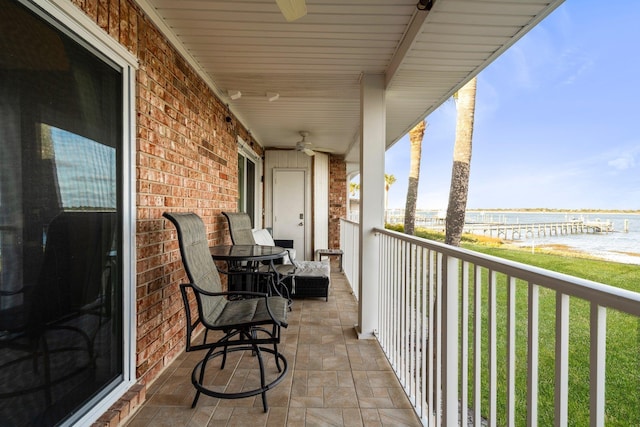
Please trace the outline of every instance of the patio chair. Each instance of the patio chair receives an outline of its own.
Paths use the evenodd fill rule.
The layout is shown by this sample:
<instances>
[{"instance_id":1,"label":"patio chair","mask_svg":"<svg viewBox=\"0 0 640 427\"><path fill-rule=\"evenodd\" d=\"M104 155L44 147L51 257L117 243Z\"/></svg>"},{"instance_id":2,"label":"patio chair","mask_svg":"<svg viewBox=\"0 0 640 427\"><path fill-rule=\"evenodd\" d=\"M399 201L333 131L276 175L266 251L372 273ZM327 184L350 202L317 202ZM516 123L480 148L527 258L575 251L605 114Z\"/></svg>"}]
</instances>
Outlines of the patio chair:
<instances>
[{"instance_id":1,"label":"patio chair","mask_svg":"<svg viewBox=\"0 0 640 427\"><path fill-rule=\"evenodd\" d=\"M287 327L287 299L280 296L270 296L266 293L242 291L222 291L221 281L215 264L210 255L205 227L200 217L193 213L172 213L166 212L162 215L173 223L177 231L182 262L190 283L180 285L187 321L186 352L207 349L205 356L192 370L192 382L197 391L191 407L196 406L200 394L226 399L244 398L261 394L264 412L268 410L266 393L283 379L287 371L287 360L277 349L281 338L281 327ZM252 390L236 392L221 392L207 387L204 383L206 367L211 359L222 356L221 369L224 369L228 352L252 351L258 359L260 374L260 386ZM268 384L265 378L265 369L262 352L273 353L279 375ZM202 344L192 344L192 336L199 323L204 326L205 332ZM216 341L208 343L206 334L210 331L219 331L223 336ZM190 294L194 294L197 305L197 317L192 321ZM273 348L264 347L273 344Z\"/></svg>"},{"instance_id":2,"label":"patio chair","mask_svg":"<svg viewBox=\"0 0 640 427\"><path fill-rule=\"evenodd\" d=\"M327 302L330 285L330 263L322 261L304 261L296 260L295 252L293 248L293 241L272 239L267 229L252 229L250 217L245 213L238 213L222 212L227 219L233 244L244 244L253 245L258 244L283 246L288 252L290 264L277 265L276 270L282 277L277 280L285 286L284 293L291 297L323 297Z\"/></svg>"},{"instance_id":3,"label":"patio chair","mask_svg":"<svg viewBox=\"0 0 640 427\"><path fill-rule=\"evenodd\" d=\"M293 246L293 240L279 239L274 239L267 229L253 229L249 215L242 212L221 212L226 218L228 223L231 239L234 245L256 245L279 246L287 249L287 257L283 260L284 264L295 264L296 252ZM291 272L288 268L287 272Z\"/></svg>"},{"instance_id":4,"label":"patio chair","mask_svg":"<svg viewBox=\"0 0 640 427\"><path fill-rule=\"evenodd\" d=\"M293 240L274 240L268 230L264 229L252 229L251 220L248 214L241 212L221 212L226 217L228 224L231 238L233 245L255 245L278 246L282 247L287 250L287 254L283 259L266 262L261 266L259 270L264 273L270 273L274 274L273 281L280 288L279 292L284 295L290 298L290 287L284 283L291 280L287 278L295 273L297 265L295 259L295 250L293 247ZM230 277L230 283L233 288L242 288L245 278L240 275L234 277ZM230 266L230 269L242 270L244 266Z\"/></svg>"}]
</instances>

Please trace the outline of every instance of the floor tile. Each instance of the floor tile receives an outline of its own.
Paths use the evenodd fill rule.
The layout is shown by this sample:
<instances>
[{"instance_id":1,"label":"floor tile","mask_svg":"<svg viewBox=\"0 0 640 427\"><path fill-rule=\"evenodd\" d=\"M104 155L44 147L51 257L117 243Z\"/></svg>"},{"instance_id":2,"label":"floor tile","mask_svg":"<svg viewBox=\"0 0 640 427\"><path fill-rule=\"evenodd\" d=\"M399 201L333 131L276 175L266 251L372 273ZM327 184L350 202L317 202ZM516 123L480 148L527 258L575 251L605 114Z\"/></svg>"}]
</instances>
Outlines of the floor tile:
<instances>
[{"instance_id":1,"label":"floor tile","mask_svg":"<svg viewBox=\"0 0 640 427\"><path fill-rule=\"evenodd\" d=\"M204 427L212 426L289 427L334 426L416 426L421 425L378 343L374 340L359 340L354 328L358 318L357 305L341 272L333 272L329 301L322 299L295 299L289 317L289 327L283 330L282 341L278 348L288 360L288 372L282 381L267 392L268 412L263 412L261 395L226 401L201 394L196 409L190 407L196 393L190 380L193 368L201 359L205 352L182 353L147 389L145 404L125 423L127 427L171 426ZM219 390L241 391L253 388L259 383L258 359L249 352L229 353L225 368L221 370L219 359L212 360L207 368L204 382ZM268 381L278 375L273 356L263 352Z\"/></svg>"}]
</instances>

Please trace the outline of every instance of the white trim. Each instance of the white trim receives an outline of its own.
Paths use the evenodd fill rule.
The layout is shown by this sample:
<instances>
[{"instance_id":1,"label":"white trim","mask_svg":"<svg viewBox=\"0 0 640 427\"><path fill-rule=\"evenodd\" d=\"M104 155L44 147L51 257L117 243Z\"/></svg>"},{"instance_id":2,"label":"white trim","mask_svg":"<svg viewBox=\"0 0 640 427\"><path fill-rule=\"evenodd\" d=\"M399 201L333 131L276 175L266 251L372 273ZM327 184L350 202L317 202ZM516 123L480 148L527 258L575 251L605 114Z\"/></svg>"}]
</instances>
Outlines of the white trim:
<instances>
[{"instance_id":1,"label":"white trim","mask_svg":"<svg viewBox=\"0 0 640 427\"><path fill-rule=\"evenodd\" d=\"M78 39L97 51L105 58L121 68L123 97L122 113L123 125L123 167L122 174L123 186L122 190L123 236L122 246L123 278L123 309L122 313L123 331L123 366L122 381L112 389L99 401L83 415L76 419L72 418L61 425L90 425L108 410L136 381L136 356L135 352L136 326L135 294L136 274L135 232L136 228L135 156L136 152L135 71L138 67L138 59L94 23L89 17L67 0L21 0L24 5L32 9L39 8L38 15L45 19L52 18L67 29Z\"/></svg>"},{"instance_id":2,"label":"white trim","mask_svg":"<svg viewBox=\"0 0 640 427\"><path fill-rule=\"evenodd\" d=\"M237 138L237 142L239 146L239 152L247 157L251 158L254 162L258 162L261 160L259 155L239 136Z\"/></svg>"},{"instance_id":3,"label":"white trim","mask_svg":"<svg viewBox=\"0 0 640 427\"><path fill-rule=\"evenodd\" d=\"M256 169L255 168L254 186L255 190L254 211L255 224L253 225L257 228L264 228L263 212L263 185L262 181L264 165L263 164L263 159L239 136L237 137L238 149L238 153L252 161L255 165Z\"/></svg>"},{"instance_id":4,"label":"white trim","mask_svg":"<svg viewBox=\"0 0 640 427\"><path fill-rule=\"evenodd\" d=\"M131 284L123 290L124 303L123 308L124 320L129 322L131 326L124 329L125 354L129 354L129 367L125 362L125 381L136 381L136 342L137 338L136 303L136 266L137 262L136 243L136 223L137 219L136 204L136 134L135 85L136 79L135 72L132 68L128 68L125 83L128 83L128 87L123 89L123 99L126 105L124 109L125 116L123 122L124 139L128 144L123 144L123 219L123 260L130 260L123 265L123 282Z\"/></svg>"},{"instance_id":5,"label":"white trim","mask_svg":"<svg viewBox=\"0 0 640 427\"><path fill-rule=\"evenodd\" d=\"M312 185L313 189L311 193L313 206L311 211L312 217L313 238L312 253L319 249L329 248L329 231L330 209L329 195L330 191L330 163L328 154L318 152L313 158L313 165L312 169L313 177Z\"/></svg>"},{"instance_id":6,"label":"white trim","mask_svg":"<svg viewBox=\"0 0 640 427\"><path fill-rule=\"evenodd\" d=\"M122 67L129 66L137 70L139 66L138 59L130 52L99 27L83 12L74 5L68 0L21 0L27 6L32 3L38 6L49 15L68 28L78 37L97 49L111 60Z\"/></svg>"}]
</instances>

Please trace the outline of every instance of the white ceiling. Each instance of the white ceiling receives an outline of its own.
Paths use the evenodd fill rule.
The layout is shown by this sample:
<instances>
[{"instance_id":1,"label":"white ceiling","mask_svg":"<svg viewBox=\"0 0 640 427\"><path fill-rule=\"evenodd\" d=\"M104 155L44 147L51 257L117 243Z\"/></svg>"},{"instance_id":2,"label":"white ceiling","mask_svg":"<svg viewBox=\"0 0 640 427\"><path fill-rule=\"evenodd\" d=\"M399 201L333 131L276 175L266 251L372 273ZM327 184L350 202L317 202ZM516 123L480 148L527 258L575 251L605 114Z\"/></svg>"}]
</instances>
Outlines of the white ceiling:
<instances>
[{"instance_id":1,"label":"white ceiling","mask_svg":"<svg viewBox=\"0 0 640 427\"><path fill-rule=\"evenodd\" d=\"M300 139L299 130L310 131L307 140L315 148L324 148L343 155L351 162L358 162L360 115L360 75L370 73L384 73L387 83L387 146L394 143L474 76L559 5L563 0L436 0L430 12L417 10L415 0L307 0L307 15L294 22L285 21L274 0L137 0L140 5L230 107L232 111L251 132L256 141L265 147L293 147ZM229 99L229 91L241 91L242 97L236 100ZM278 93L280 98L270 103L266 93Z\"/></svg>"}]
</instances>

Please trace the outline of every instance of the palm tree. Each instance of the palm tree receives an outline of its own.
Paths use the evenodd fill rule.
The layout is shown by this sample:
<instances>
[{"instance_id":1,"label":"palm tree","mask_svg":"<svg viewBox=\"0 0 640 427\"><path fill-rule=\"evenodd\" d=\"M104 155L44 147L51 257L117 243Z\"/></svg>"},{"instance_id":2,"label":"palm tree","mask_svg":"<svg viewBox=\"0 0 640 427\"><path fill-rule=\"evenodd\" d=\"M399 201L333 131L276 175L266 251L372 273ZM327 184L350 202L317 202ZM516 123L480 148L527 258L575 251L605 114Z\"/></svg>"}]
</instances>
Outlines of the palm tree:
<instances>
[{"instance_id":1,"label":"palm tree","mask_svg":"<svg viewBox=\"0 0 640 427\"><path fill-rule=\"evenodd\" d=\"M409 132L410 144L410 168L405 209L404 226L404 233L413 235L415 231L415 219L418 191L418 186L420 173L421 153L422 143L425 130L427 125L426 120L422 120Z\"/></svg>"},{"instance_id":2,"label":"palm tree","mask_svg":"<svg viewBox=\"0 0 640 427\"><path fill-rule=\"evenodd\" d=\"M387 213L388 205L388 193L391 185L393 185L396 181L396 179L394 175L386 174L385 172L385 203L384 207L385 215L385 223L389 222L388 221Z\"/></svg>"},{"instance_id":3,"label":"palm tree","mask_svg":"<svg viewBox=\"0 0 640 427\"><path fill-rule=\"evenodd\" d=\"M456 134L454 150L451 183L446 221L445 243L456 246L460 246L460 241L465 221L467 199L468 193L474 122L477 80L475 76L461 88L454 97L456 101L457 111Z\"/></svg>"},{"instance_id":4,"label":"palm tree","mask_svg":"<svg viewBox=\"0 0 640 427\"><path fill-rule=\"evenodd\" d=\"M359 183L351 182L349 184L349 194L353 197L355 197L356 193L358 193L360 189L360 185Z\"/></svg>"}]
</instances>

